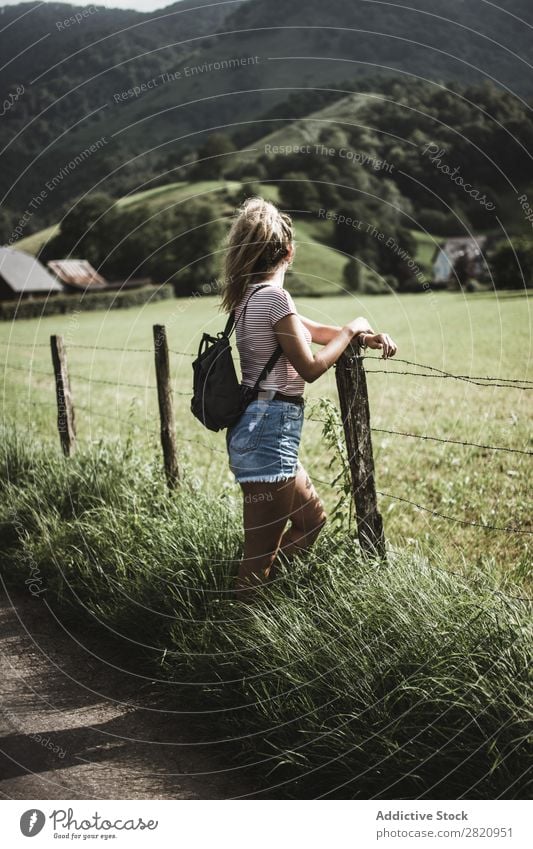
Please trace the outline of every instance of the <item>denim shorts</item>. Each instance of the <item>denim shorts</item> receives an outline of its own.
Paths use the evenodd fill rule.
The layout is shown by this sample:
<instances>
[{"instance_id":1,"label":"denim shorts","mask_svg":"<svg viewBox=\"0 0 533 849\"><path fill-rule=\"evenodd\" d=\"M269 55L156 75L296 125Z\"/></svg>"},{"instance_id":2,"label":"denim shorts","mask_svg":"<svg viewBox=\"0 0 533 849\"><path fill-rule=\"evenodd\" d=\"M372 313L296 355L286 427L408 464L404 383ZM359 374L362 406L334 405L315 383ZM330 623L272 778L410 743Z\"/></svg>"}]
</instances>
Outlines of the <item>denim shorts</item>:
<instances>
[{"instance_id":1,"label":"denim shorts","mask_svg":"<svg viewBox=\"0 0 533 849\"><path fill-rule=\"evenodd\" d=\"M277 400L258 400L251 402L235 425L227 430L226 441L231 469L238 483L257 481L266 482L284 481L295 476L298 468L298 453L304 417L304 409L303 405Z\"/></svg>"}]
</instances>

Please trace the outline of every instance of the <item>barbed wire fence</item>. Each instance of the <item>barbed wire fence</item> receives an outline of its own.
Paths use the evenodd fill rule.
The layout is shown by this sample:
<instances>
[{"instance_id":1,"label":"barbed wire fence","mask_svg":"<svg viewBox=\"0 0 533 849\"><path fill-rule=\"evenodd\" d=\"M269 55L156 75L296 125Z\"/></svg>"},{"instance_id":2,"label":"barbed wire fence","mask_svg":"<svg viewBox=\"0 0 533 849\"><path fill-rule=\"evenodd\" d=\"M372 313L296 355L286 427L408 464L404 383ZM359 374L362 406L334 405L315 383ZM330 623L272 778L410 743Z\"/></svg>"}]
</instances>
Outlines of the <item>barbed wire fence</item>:
<instances>
[{"instance_id":1,"label":"barbed wire fence","mask_svg":"<svg viewBox=\"0 0 533 849\"><path fill-rule=\"evenodd\" d=\"M170 356L193 359L194 353L168 348L164 325L154 325L154 348L145 348L104 345L69 344L68 349L107 352L124 355L150 354L155 357L155 383L103 379L69 370L67 360L67 348L61 336L51 336L49 346L45 343L1 342L4 347L35 349L51 348L53 371L6 363L5 368L55 379L56 403L26 399L21 402L37 406L48 406L57 408L57 424L62 450L67 457L74 453L76 445L76 410L108 420L113 419L129 426L133 425L152 437L160 437L167 482L170 489L176 488L180 483L178 443L190 443L221 455L226 452L197 439L188 439L176 432L173 401L174 396L191 397L191 392L174 390L171 383ZM371 433L375 433L410 439L531 457L533 451L521 448L469 441L371 426L369 401L366 378L369 374L401 375L423 379L458 381L478 386L527 392L533 390L533 380L512 377L455 374L433 365L395 358L394 364L406 365L408 369L376 368L374 364L384 362L379 356L364 355L357 347L350 346L336 364L336 375L347 462L351 478L351 495L355 509L360 547L363 553L385 560L386 554L382 520L378 507L377 496L413 507L448 522L489 531L533 537L533 530L469 520L447 514L402 496L376 489ZM123 417L95 411L89 406L74 403L70 378L90 384L138 389L157 392L159 403L159 429ZM329 420L311 415L307 419L325 425ZM322 484L333 486L337 483L321 480ZM364 362L369 360L370 368L365 368Z\"/></svg>"}]
</instances>

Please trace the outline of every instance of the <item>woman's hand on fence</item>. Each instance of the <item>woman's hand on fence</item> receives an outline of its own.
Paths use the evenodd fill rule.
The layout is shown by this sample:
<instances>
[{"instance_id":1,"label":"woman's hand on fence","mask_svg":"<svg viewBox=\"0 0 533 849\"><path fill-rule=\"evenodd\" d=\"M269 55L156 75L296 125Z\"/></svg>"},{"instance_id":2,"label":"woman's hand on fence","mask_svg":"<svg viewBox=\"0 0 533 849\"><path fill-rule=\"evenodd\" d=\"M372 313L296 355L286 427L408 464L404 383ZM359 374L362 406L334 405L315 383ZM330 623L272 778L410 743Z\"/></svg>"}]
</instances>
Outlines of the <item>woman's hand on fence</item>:
<instances>
[{"instance_id":1,"label":"woman's hand on fence","mask_svg":"<svg viewBox=\"0 0 533 849\"><path fill-rule=\"evenodd\" d=\"M359 317L349 322L345 325L355 336L361 333L374 334L373 330L370 326L365 317Z\"/></svg>"},{"instance_id":2,"label":"woman's hand on fence","mask_svg":"<svg viewBox=\"0 0 533 849\"><path fill-rule=\"evenodd\" d=\"M375 349L383 349L382 358L387 358L395 355L397 351L397 346L390 336L385 333L380 333L376 334L365 334L364 339L365 344L370 348Z\"/></svg>"}]
</instances>

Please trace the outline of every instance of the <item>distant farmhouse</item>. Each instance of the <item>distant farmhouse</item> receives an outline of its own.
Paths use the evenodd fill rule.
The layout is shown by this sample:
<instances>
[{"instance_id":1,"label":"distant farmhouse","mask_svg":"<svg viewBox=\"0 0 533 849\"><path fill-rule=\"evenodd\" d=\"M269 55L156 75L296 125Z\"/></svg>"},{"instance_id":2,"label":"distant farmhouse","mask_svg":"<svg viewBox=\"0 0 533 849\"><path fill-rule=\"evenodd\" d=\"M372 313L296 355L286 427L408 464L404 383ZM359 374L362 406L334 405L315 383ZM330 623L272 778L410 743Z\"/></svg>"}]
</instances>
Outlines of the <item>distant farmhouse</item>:
<instances>
[{"instance_id":1,"label":"distant farmhouse","mask_svg":"<svg viewBox=\"0 0 533 849\"><path fill-rule=\"evenodd\" d=\"M99 274L95 270L88 261L71 259L67 260L52 260L47 263L48 267L63 285L64 289L68 292L93 291L102 290L107 288L106 280Z\"/></svg>"},{"instance_id":2,"label":"distant farmhouse","mask_svg":"<svg viewBox=\"0 0 533 849\"><path fill-rule=\"evenodd\" d=\"M138 278L121 281L109 281L99 274L87 260L79 259L68 259L66 260L49 260L47 266L63 285L65 292L72 293L135 289L152 283L151 278Z\"/></svg>"},{"instance_id":3,"label":"distant farmhouse","mask_svg":"<svg viewBox=\"0 0 533 849\"><path fill-rule=\"evenodd\" d=\"M63 292L63 287L53 275L49 273L37 259L27 253L7 247L0 247L0 300L17 300L34 296L41 297L57 294Z\"/></svg>"},{"instance_id":4,"label":"distant farmhouse","mask_svg":"<svg viewBox=\"0 0 533 849\"><path fill-rule=\"evenodd\" d=\"M445 242L435 249L432 259L433 281L442 284L446 283L455 284L462 283L461 276L465 276L474 279L478 279L483 276L486 264L483 258L483 249L488 239L485 235L471 238L459 237L448 238Z\"/></svg>"},{"instance_id":5,"label":"distant farmhouse","mask_svg":"<svg viewBox=\"0 0 533 849\"><path fill-rule=\"evenodd\" d=\"M18 300L36 297L43 298L61 293L68 294L82 294L93 292L137 289L151 283L149 278L139 278L130 280L108 282L96 271L88 261L75 259L49 261L46 269L36 257L22 251L8 247L0 247L0 301Z\"/></svg>"}]
</instances>

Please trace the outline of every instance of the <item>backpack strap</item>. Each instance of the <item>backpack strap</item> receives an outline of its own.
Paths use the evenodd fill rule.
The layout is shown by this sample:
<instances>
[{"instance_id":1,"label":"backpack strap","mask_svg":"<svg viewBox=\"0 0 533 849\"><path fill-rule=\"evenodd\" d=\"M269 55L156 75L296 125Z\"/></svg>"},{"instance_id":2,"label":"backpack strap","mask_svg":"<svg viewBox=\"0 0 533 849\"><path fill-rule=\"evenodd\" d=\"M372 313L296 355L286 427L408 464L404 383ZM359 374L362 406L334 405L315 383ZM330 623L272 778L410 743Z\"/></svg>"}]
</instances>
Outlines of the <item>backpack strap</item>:
<instances>
[{"instance_id":1,"label":"backpack strap","mask_svg":"<svg viewBox=\"0 0 533 849\"><path fill-rule=\"evenodd\" d=\"M236 322L235 319L235 309L229 314L227 322L223 332L223 335L229 338L232 334L236 328L236 324L243 319L249 302L252 297L259 291L263 288L267 287L269 284L266 283L259 286L250 294L242 311Z\"/></svg>"},{"instance_id":2,"label":"backpack strap","mask_svg":"<svg viewBox=\"0 0 533 849\"><path fill-rule=\"evenodd\" d=\"M252 391L255 393L259 388L260 383L264 380L267 375L273 368L283 352L282 346L278 343L277 347L263 368L258 378L255 383Z\"/></svg>"},{"instance_id":3,"label":"backpack strap","mask_svg":"<svg viewBox=\"0 0 533 849\"><path fill-rule=\"evenodd\" d=\"M233 310L229 315L224 329L222 333L226 337L230 337L235 327L235 315Z\"/></svg>"}]
</instances>

